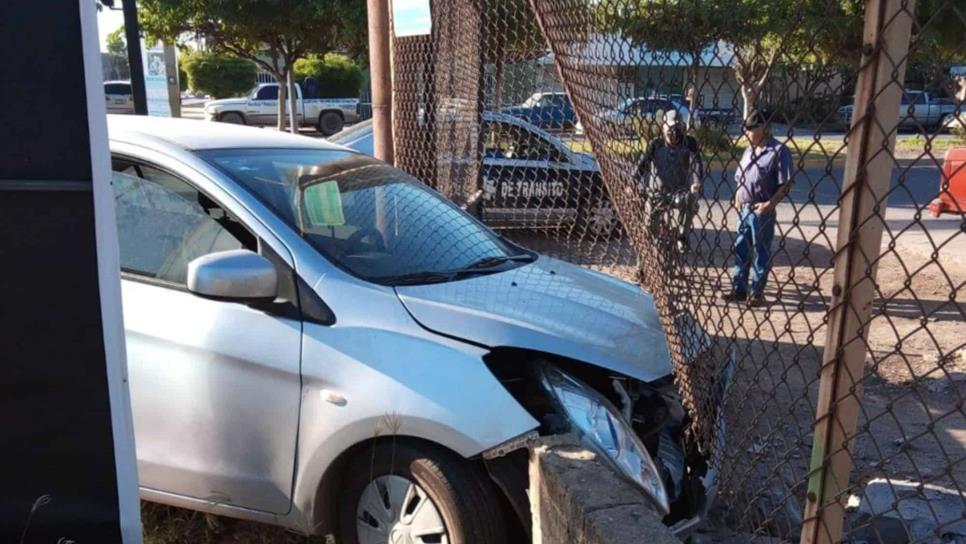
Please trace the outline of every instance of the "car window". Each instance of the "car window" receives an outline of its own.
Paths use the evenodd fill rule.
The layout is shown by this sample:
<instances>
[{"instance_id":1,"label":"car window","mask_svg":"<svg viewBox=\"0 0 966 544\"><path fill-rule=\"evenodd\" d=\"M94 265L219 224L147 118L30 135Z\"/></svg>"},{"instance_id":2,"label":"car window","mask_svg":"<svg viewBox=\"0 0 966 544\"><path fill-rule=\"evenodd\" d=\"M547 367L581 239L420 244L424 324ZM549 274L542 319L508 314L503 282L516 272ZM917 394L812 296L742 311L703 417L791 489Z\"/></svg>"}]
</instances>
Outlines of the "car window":
<instances>
[{"instance_id":1,"label":"car window","mask_svg":"<svg viewBox=\"0 0 966 544\"><path fill-rule=\"evenodd\" d=\"M643 100L641 101L634 102L631 108L631 114L636 115L641 115L649 113L653 113L653 108L652 101L648 100Z\"/></svg>"},{"instance_id":2,"label":"car window","mask_svg":"<svg viewBox=\"0 0 966 544\"><path fill-rule=\"evenodd\" d=\"M255 237L229 215L216 203L181 179L150 166L117 159L114 163L112 183L114 188L121 268L123 272L180 285L186 285L188 263L194 259L210 253L243 248L255 250L257 243Z\"/></svg>"},{"instance_id":3,"label":"car window","mask_svg":"<svg viewBox=\"0 0 966 544\"><path fill-rule=\"evenodd\" d=\"M105 94L118 95L127 95L131 94L131 90L130 85L120 84L105 84Z\"/></svg>"},{"instance_id":4,"label":"car window","mask_svg":"<svg viewBox=\"0 0 966 544\"><path fill-rule=\"evenodd\" d=\"M484 157L542 161L566 162L567 158L552 142L529 130L524 126L507 123L484 123Z\"/></svg>"},{"instance_id":5,"label":"car window","mask_svg":"<svg viewBox=\"0 0 966 544\"><path fill-rule=\"evenodd\" d=\"M255 98L257 100L278 100L278 86L274 85L270 86L266 86L259 89Z\"/></svg>"},{"instance_id":6,"label":"car window","mask_svg":"<svg viewBox=\"0 0 966 544\"><path fill-rule=\"evenodd\" d=\"M925 97L923 93L903 93L902 98L901 105L905 106L914 105L925 104Z\"/></svg>"}]
</instances>

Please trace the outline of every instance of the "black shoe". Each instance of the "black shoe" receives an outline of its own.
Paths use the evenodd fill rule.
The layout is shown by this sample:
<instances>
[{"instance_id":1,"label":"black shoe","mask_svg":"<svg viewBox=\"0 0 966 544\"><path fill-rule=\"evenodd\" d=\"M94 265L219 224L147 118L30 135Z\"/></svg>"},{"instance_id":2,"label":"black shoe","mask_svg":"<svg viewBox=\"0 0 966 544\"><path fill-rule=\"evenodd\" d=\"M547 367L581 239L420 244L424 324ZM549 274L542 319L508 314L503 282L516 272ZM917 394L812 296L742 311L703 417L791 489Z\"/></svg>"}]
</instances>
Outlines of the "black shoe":
<instances>
[{"instance_id":1,"label":"black shoe","mask_svg":"<svg viewBox=\"0 0 966 544\"><path fill-rule=\"evenodd\" d=\"M767 304L765 297L762 293L755 293L748 298L747 303L748 307L761 307Z\"/></svg>"},{"instance_id":2,"label":"black shoe","mask_svg":"<svg viewBox=\"0 0 966 544\"><path fill-rule=\"evenodd\" d=\"M747 293L741 292L737 292L733 291L722 295L721 300L726 303L745 301L747 298Z\"/></svg>"}]
</instances>

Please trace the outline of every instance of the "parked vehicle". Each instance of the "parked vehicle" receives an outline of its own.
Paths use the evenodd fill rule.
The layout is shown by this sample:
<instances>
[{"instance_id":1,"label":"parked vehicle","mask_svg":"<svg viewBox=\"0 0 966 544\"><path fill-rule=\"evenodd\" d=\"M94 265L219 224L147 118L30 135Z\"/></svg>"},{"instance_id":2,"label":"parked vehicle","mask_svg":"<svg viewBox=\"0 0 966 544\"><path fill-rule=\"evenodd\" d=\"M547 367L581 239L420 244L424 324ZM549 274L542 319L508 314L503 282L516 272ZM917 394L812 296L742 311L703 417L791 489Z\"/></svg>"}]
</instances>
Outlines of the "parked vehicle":
<instances>
[{"instance_id":1,"label":"parked vehicle","mask_svg":"<svg viewBox=\"0 0 966 544\"><path fill-rule=\"evenodd\" d=\"M639 138L641 134L639 123L643 121L649 122L660 121L664 112L675 110L684 123L690 123L691 111L682 101L668 97L655 96L630 98L621 103L617 108L600 111L597 116L598 122L604 125L610 125L609 129L614 131L627 138ZM574 133L583 134L583 125L579 123Z\"/></svg>"},{"instance_id":2,"label":"parked vehicle","mask_svg":"<svg viewBox=\"0 0 966 544\"><path fill-rule=\"evenodd\" d=\"M106 109L108 114L134 114L135 110L134 105L132 87L130 81L113 80L104 82L104 89L106 101Z\"/></svg>"},{"instance_id":3,"label":"parked vehicle","mask_svg":"<svg viewBox=\"0 0 966 544\"><path fill-rule=\"evenodd\" d=\"M652 298L628 283L516 247L404 172L344 147L296 135L175 119L110 116L110 128L129 379L141 495L145 499L212 513L271 523L309 534L339 533L344 544L410 542L418 530L423 542L506 543L507 511L528 517L525 446L532 437L573 430L618 473L638 484L671 524L705 514L713 492L714 472L691 442L688 423L672 378L667 345ZM687 356L708 356L711 340L686 313L679 316L689 338L708 339Z\"/></svg>"},{"instance_id":4,"label":"parked vehicle","mask_svg":"<svg viewBox=\"0 0 966 544\"><path fill-rule=\"evenodd\" d=\"M959 109L947 114L942 121L942 131L948 133L956 133L966 135L966 106L961 105Z\"/></svg>"},{"instance_id":5,"label":"parked vehicle","mask_svg":"<svg viewBox=\"0 0 966 544\"><path fill-rule=\"evenodd\" d=\"M935 97L928 92L912 90L905 90L901 100L899 115L899 129L905 129L934 128L940 126L947 116L956 111L956 106L949 101ZM854 104L841 107L838 111L843 123L847 126L851 125Z\"/></svg>"},{"instance_id":6,"label":"parked vehicle","mask_svg":"<svg viewBox=\"0 0 966 544\"><path fill-rule=\"evenodd\" d=\"M939 195L929 204L928 208L934 217L938 217L943 213L963 214L966 210L966 148L950 148L946 153L939 182ZM948 183L947 188L943 189L943 183Z\"/></svg>"},{"instance_id":7,"label":"parked vehicle","mask_svg":"<svg viewBox=\"0 0 966 544\"><path fill-rule=\"evenodd\" d=\"M521 119L503 113L483 112L483 147L480 216L489 226L497 228L539 228L568 229L579 235L584 234L594 237L610 236L617 231L619 224L617 215L607 196L596 160L590 154L575 152L555 136ZM371 122L363 122L332 137L329 141L372 155L373 151Z\"/></svg>"},{"instance_id":8,"label":"parked vehicle","mask_svg":"<svg viewBox=\"0 0 966 544\"><path fill-rule=\"evenodd\" d=\"M573 128L577 122L577 118L569 97L565 92L537 92L519 106L505 107L500 112L520 118L542 129L554 131L568 130Z\"/></svg>"},{"instance_id":9,"label":"parked vehicle","mask_svg":"<svg viewBox=\"0 0 966 544\"><path fill-rule=\"evenodd\" d=\"M210 101L204 108L206 120L237 124L264 125L277 125L278 83L263 83L256 86L243 97ZM314 126L325 136L339 132L347 123L355 123L358 119L358 98L335 98L331 99L313 98L303 98L300 85L296 84L297 105L296 106L299 126Z\"/></svg>"}]
</instances>

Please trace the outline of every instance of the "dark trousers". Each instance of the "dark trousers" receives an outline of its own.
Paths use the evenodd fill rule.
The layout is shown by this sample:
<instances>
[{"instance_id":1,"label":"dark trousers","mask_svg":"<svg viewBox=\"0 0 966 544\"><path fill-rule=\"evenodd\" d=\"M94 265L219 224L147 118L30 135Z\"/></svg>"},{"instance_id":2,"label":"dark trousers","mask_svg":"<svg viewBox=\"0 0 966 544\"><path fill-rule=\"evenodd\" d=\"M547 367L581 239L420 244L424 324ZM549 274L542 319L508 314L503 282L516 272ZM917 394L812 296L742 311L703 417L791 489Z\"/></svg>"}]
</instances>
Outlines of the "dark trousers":
<instances>
[{"instance_id":1,"label":"dark trousers","mask_svg":"<svg viewBox=\"0 0 966 544\"><path fill-rule=\"evenodd\" d=\"M740 209L737 226L737 234L734 247L735 259L733 271L733 290L737 293L748 293L748 283L749 269L751 269L751 293L756 294L763 293L770 266L771 246L775 230L775 211L764 215L760 215L754 212L750 205L744 204Z\"/></svg>"}]
</instances>

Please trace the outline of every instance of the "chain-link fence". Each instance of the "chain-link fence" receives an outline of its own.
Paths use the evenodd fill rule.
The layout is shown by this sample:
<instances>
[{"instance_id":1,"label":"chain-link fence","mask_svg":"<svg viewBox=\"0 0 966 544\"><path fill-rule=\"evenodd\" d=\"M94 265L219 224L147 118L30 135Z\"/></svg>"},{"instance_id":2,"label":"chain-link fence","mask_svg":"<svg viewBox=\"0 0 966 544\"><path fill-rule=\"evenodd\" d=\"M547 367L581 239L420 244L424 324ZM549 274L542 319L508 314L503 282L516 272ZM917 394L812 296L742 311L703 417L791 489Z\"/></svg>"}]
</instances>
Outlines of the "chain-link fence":
<instances>
[{"instance_id":1,"label":"chain-link fence","mask_svg":"<svg viewBox=\"0 0 966 544\"><path fill-rule=\"evenodd\" d=\"M962 402L966 386L966 225L962 213L966 197L965 136L966 4L957 0L452 0L432 3L432 29L429 35L397 37L393 43L394 138L396 162L523 246L637 283L654 295L698 444L715 455L720 491L714 522L743 533L807 542L966 542L966 421ZM714 338L710 350L689 326L691 316ZM723 399L720 386L726 373L733 376Z\"/></svg>"}]
</instances>

